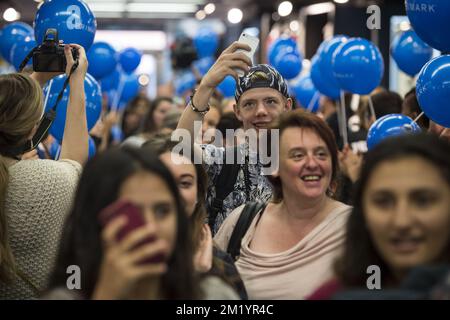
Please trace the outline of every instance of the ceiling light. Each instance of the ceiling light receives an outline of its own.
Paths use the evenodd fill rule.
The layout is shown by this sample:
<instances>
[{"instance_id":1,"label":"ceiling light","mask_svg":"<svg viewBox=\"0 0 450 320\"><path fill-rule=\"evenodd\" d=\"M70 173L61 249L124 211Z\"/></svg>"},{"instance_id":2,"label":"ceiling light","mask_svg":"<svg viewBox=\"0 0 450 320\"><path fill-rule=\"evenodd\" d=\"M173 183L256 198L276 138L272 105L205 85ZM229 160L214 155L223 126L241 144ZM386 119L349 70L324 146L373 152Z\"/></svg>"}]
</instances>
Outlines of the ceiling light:
<instances>
[{"instance_id":1,"label":"ceiling light","mask_svg":"<svg viewBox=\"0 0 450 320\"><path fill-rule=\"evenodd\" d=\"M333 11L334 9L335 11L335 5L331 2L327 2L323 3L320 3L311 5L307 7L306 8L306 14L309 15L316 15L328 13Z\"/></svg>"},{"instance_id":2,"label":"ceiling light","mask_svg":"<svg viewBox=\"0 0 450 320\"><path fill-rule=\"evenodd\" d=\"M198 11L197 11L195 15L196 19L201 20L203 20L206 16L206 14L204 10L200 10Z\"/></svg>"},{"instance_id":3,"label":"ceiling light","mask_svg":"<svg viewBox=\"0 0 450 320\"><path fill-rule=\"evenodd\" d=\"M290 29L295 32L299 30L300 25L298 21L294 20L295 21L291 21L289 25Z\"/></svg>"},{"instance_id":4,"label":"ceiling light","mask_svg":"<svg viewBox=\"0 0 450 320\"><path fill-rule=\"evenodd\" d=\"M237 24L237 23L241 22L243 15L242 11L240 9L236 8L233 8L229 10L228 13L227 18L228 16L228 21L233 24Z\"/></svg>"},{"instance_id":5,"label":"ceiling light","mask_svg":"<svg viewBox=\"0 0 450 320\"><path fill-rule=\"evenodd\" d=\"M292 12L293 6L291 2L289 1L284 1L279 5L278 10L278 14L283 17L286 16L287 16Z\"/></svg>"},{"instance_id":6,"label":"ceiling light","mask_svg":"<svg viewBox=\"0 0 450 320\"><path fill-rule=\"evenodd\" d=\"M149 84L150 80L149 76L145 74L143 74L138 77L138 81L141 86L147 86Z\"/></svg>"},{"instance_id":7,"label":"ceiling light","mask_svg":"<svg viewBox=\"0 0 450 320\"><path fill-rule=\"evenodd\" d=\"M212 14L215 10L216 8L214 4L212 3L208 3L210 4L207 4L204 8L205 13L209 15L210 14Z\"/></svg>"},{"instance_id":8,"label":"ceiling light","mask_svg":"<svg viewBox=\"0 0 450 320\"><path fill-rule=\"evenodd\" d=\"M3 15L3 17L6 21L10 22L15 21L19 19L20 19L20 13L18 12L13 8L10 8L6 9Z\"/></svg>"}]
</instances>

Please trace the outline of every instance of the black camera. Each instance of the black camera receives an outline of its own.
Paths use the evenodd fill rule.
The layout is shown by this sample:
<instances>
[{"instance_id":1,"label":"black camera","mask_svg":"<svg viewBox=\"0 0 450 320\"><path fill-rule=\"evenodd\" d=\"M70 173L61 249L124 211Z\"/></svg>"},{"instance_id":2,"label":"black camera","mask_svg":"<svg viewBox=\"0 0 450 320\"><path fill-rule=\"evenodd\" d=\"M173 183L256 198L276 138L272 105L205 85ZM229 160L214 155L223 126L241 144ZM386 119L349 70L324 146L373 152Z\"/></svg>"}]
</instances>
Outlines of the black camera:
<instances>
[{"instance_id":1,"label":"black camera","mask_svg":"<svg viewBox=\"0 0 450 320\"><path fill-rule=\"evenodd\" d=\"M58 33L56 29L48 29L46 33L42 44L37 47L33 54L33 70L37 72L65 72L67 64L64 52L64 45L60 44L58 37ZM72 48L72 54L75 61L78 53L76 49Z\"/></svg>"}]
</instances>

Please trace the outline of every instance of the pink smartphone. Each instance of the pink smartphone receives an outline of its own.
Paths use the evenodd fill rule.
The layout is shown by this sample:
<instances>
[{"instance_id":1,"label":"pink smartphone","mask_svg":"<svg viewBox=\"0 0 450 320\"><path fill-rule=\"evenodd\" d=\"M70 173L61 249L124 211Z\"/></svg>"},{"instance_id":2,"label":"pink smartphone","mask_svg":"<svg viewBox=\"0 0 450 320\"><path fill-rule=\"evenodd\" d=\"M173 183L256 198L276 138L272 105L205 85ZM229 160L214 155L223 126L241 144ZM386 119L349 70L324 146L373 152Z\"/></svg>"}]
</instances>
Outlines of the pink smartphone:
<instances>
[{"instance_id":1,"label":"pink smartphone","mask_svg":"<svg viewBox=\"0 0 450 320\"><path fill-rule=\"evenodd\" d=\"M143 214L140 208L131 202L122 200L117 200L102 210L99 215L100 222L103 228L114 219L121 215L127 216L127 223L118 231L116 239L120 241L134 230L146 224ZM160 263L165 260L165 255L161 253L151 257L147 258L139 262L139 264ZM156 241L156 236L149 236L144 239L133 248L134 249L138 247Z\"/></svg>"}]
</instances>

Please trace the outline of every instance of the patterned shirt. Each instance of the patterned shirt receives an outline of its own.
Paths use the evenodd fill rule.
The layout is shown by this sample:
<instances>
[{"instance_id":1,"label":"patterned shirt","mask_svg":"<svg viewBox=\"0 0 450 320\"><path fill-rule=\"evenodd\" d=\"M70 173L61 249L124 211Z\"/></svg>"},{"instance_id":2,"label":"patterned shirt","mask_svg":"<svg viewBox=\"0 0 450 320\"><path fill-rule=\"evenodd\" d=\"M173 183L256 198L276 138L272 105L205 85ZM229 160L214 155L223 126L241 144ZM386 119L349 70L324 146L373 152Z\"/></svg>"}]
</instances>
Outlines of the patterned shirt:
<instances>
[{"instance_id":1,"label":"patterned shirt","mask_svg":"<svg viewBox=\"0 0 450 320\"><path fill-rule=\"evenodd\" d=\"M249 177L249 198L247 200L244 168L245 164L242 164L235 182L233 190L224 200L222 210L218 212L213 230L214 235L231 211L243 204L252 201L258 201L265 202L269 200L272 195L272 187L266 176L261 173L262 166L256 153L249 152L247 165ZM226 154L225 148L221 147L217 147L211 144L200 145L203 151L203 162L209 178L208 182L206 206L209 214L211 211L212 203L216 195L216 183L223 166L224 161ZM243 144L237 147L238 153L243 160L248 151L248 144Z\"/></svg>"}]
</instances>

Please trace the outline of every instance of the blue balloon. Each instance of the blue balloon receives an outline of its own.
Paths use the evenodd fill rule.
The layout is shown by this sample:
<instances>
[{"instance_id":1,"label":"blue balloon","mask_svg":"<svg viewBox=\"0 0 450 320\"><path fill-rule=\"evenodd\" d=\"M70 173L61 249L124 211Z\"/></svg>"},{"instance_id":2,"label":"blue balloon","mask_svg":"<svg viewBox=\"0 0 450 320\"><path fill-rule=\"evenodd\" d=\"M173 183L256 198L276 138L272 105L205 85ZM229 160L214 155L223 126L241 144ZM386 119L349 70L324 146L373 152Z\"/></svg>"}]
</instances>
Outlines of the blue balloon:
<instances>
[{"instance_id":1,"label":"blue balloon","mask_svg":"<svg viewBox=\"0 0 450 320\"><path fill-rule=\"evenodd\" d=\"M205 75L215 62L215 58L211 56L208 56L195 61L194 61L193 65L199 73L201 76Z\"/></svg>"},{"instance_id":2,"label":"blue balloon","mask_svg":"<svg viewBox=\"0 0 450 320\"><path fill-rule=\"evenodd\" d=\"M111 90L117 90L120 80L121 74L119 70L115 69L115 70L106 76L100 79L100 83L102 92L107 92Z\"/></svg>"},{"instance_id":3,"label":"blue balloon","mask_svg":"<svg viewBox=\"0 0 450 320\"><path fill-rule=\"evenodd\" d=\"M211 30L206 28L202 28L197 33L194 38L194 45L197 51L197 55L201 58L215 55L219 42L218 36L215 32Z\"/></svg>"},{"instance_id":4,"label":"blue balloon","mask_svg":"<svg viewBox=\"0 0 450 320\"><path fill-rule=\"evenodd\" d=\"M313 83L316 89L322 94L334 100L339 99L340 95L340 89L338 85L334 81L330 82L326 82L325 78L323 77L320 69L320 65L319 56L315 55L311 60L311 67L310 76Z\"/></svg>"},{"instance_id":5,"label":"blue balloon","mask_svg":"<svg viewBox=\"0 0 450 320\"><path fill-rule=\"evenodd\" d=\"M229 98L233 97L234 98L236 87L236 81L233 77L228 75L224 79L218 86L217 88L218 88L225 98Z\"/></svg>"},{"instance_id":6,"label":"blue balloon","mask_svg":"<svg viewBox=\"0 0 450 320\"><path fill-rule=\"evenodd\" d=\"M2 31L0 38L0 48L1 54L6 61L10 62L11 50L14 45L15 44L22 41L27 37L31 37L33 34L33 30L31 26L22 22L15 22L5 26Z\"/></svg>"},{"instance_id":7,"label":"blue balloon","mask_svg":"<svg viewBox=\"0 0 450 320\"><path fill-rule=\"evenodd\" d=\"M273 65L280 73L284 78L288 80L293 79L299 75L301 71L302 67L302 58L299 52L291 47L282 47L279 51L276 57Z\"/></svg>"},{"instance_id":8,"label":"blue balloon","mask_svg":"<svg viewBox=\"0 0 450 320\"><path fill-rule=\"evenodd\" d=\"M275 66L275 59L281 49L284 48L288 47L298 51L297 44L295 40L295 39L286 36L282 36L274 40L274 41L269 47L267 53L267 58L269 62L270 65Z\"/></svg>"},{"instance_id":9,"label":"blue balloon","mask_svg":"<svg viewBox=\"0 0 450 320\"><path fill-rule=\"evenodd\" d=\"M405 2L407 15L415 31L420 38L432 47L447 53L450 52L450 38L448 34L448 26L450 19L450 1L434 0L406 0Z\"/></svg>"},{"instance_id":10,"label":"blue balloon","mask_svg":"<svg viewBox=\"0 0 450 320\"><path fill-rule=\"evenodd\" d=\"M11 50L10 59L11 64L14 66L17 71L18 71L21 64L25 58L37 45L37 44L33 36L29 36L19 41L15 44L13 46ZM26 66L31 66L32 64L32 59L33 61L32 57L28 62Z\"/></svg>"},{"instance_id":11,"label":"blue balloon","mask_svg":"<svg viewBox=\"0 0 450 320\"><path fill-rule=\"evenodd\" d=\"M192 72L189 71L182 74L176 77L174 81L174 85L176 93L177 96L181 96L188 91L194 89L196 85L197 81L195 77Z\"/></svg>"},{"instance_id":12,"label":"blue balloon","mask_svg":"<svg viewBox=\"0 0 450 320\"><path fill-rule=\"evenodd\" d=\"M86 99L85 98L88 130L93 128L100 116L102 105L102 99L100 86L94 78L89 74L87 74L84 82ZM60 143L63 137L66 118L67 107L69 98L70 87L67 87L63 94L63 97L57 107L57 115L50 129L50 134L54 136ZM44 87L44 96L48 96L45 106L45 111L47 111L53 107L60 92L62 90L66 75L61 75L54 78Z\"/></svg>"},{"instance_id":13,"label":"blue balloon","mask_svg":"<svg viewBox=\"0 0 450 320\"><path fill-rule=\"evenodd\" d=\"M331 97L335 99L339 97L340 91L340 87L338 82L333 72L333 56L341 44L346 42L349 39L345 36L338 35L331 39L325 42L322 49L319 47L320 54L317 62L319 66L319 74L314 75L313 81L316 81L316 77L319 76L322 78L322 82L326 84L326 92L322 92L326 95ZM320 92L321 90L321 85L317 86Z\"/></svg>"},{"instance_id":14,"label":"blue balloon","mask_svg":"<svg viewBox=\"0 0 450 320\"><path fill-rule=\"evenodd\" d=\"M83 46L86 52L89 51L94 39L97 27L96 18L86 3L80 0L46 0L39 8L36 14L34 22L35 37L38 43L42 43L47 29L52 28L57 29L59 40L63 40L65 44L75 43Z\"/></svg>"},{"instance_id":15,"label":"blue balloon","mask_svg":"<svg viewBox=\"0 0 450 320\"><path fill-rule=\"evenodd\" d=\"M131 73L136 70L140 63L141 62L142 54L141 52L134 48L127 48L123 50L122 50L119 55L119 61L123 71L127 73Z\"/></svg>"},{"instance_id":16,"label":"blue balloon","mask_svg":"<svg viewBox=\"0 0 450 320\"><path fill-rule=\"evenodd\" d=\"M87 55L88 63L89 61L88 71L95 79L100 79L108 75L114 71L116 67L117 63L116 51L111 45L105 42L95 42L91 47Z\"/></svg>"},{"instance_id":17,"label":"blue balloon","mask_svg":"<svg viewBox=\"0 0 450 320\"><path fill-rule=\"evenodd\" d=\"M394 40L391 47L391 54L398 66L400 70L411 76L415 76L421 69L432 57L433 49L420 39L414 31L409 30L398 35Z\"/></svg>"},{"instance_id":18,"label":"blue balloon","mask_svg":"<svg viewBox=\"0 0 450 320\"><path fill-rule=\"evenodd\" d=\"M445 55L436 58L428 62L422 69L419 75L416 86L416 92L418 101L424 113L432 120L442 126L450 128L450 107L449 103L450 99L450 55Z\"/></svg>"},{"instance_id":19,"label":"blue balloon","mask_svg":"<svg viewBox=\"0 0 450 320\"><path fill-rule=\"evenodd\" d=\"M421 130L419 126L410 118L404 115L400 114L388 114L378 119L373 123L368 132L367 139L367 146L370 151L375 145L387 138L403 134L410 134L419 133Z\"/></svg>"},{"instance_id":20,"label":"blue balloon","mask_svg":"<svg viewBox=\"0 0 450 320\"><path fill-rule=\"evenodd\" d=\"M340 87L344 90L357 94L365 95L370 93L380 84L384 71L384 64L382 56L378 48L371 42L362 38L353 38L340 45L333 58L333 70Z\"/></svg>"},{"instance_id":21,"label":"blue balloon","mask_svg":"<svg viewBox=\"0 0 450 320\"><path fill-rule=\"evenodd\" d=\"M91 159L96 153L96 146L94 141L92 137L90 136L89 135L88 144L88 159Z\"/></svg>"},{"instance_id":22,"label":"blue balloon","mask_svg":"<svg viewBox=\"0 0 450 320\"><path fill-rule=\"evenodd\" d=\"M305 109L309 109L311 112L315 113L319 110L320 104L320 95L319 91L315 88L310 76L304 76L299 79L291 84L292 91L295 97L298 101L301 106Z\"/></svg>"},{"instance_id":23,"label":"blue balloon","mask_svg":"<svg viewBox=\"0 0 450 320\"><path fill-rule=\"evenodd\" d=\"M140 87L139 81L138 80L138 76L134 74L122 74L122 78L123 84L121 93L120 98L120 102L122 102L126 103L138 95ZM118 90L120 91L120 85Z\"/></svg>"}]
</instances>

